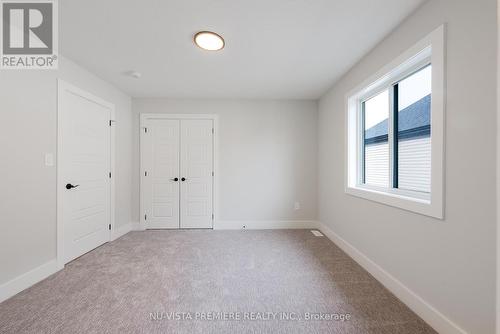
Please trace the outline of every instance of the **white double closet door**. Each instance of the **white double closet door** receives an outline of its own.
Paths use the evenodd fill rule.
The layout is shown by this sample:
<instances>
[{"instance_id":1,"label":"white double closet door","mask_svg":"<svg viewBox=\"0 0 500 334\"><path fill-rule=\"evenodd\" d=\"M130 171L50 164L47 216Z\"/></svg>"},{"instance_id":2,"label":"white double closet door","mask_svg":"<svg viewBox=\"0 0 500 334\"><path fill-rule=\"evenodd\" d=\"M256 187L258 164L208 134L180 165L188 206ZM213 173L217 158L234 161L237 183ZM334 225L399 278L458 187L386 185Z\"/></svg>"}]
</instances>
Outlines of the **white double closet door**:
<instances>
[{"instance_id":1,"label":"white double closet door","mask_svg":"<svg viewBox=\"0 0 500 334\"><path fill-rule=\"evenodd\" d=\"M143 128L141 141L142 177L141 188L143 215L142 219L147 229L207 228L213 228L213 176L214 172L213 155L213 119L164 119L147 118L142 121Z\"/></svg>"}]
</instances>

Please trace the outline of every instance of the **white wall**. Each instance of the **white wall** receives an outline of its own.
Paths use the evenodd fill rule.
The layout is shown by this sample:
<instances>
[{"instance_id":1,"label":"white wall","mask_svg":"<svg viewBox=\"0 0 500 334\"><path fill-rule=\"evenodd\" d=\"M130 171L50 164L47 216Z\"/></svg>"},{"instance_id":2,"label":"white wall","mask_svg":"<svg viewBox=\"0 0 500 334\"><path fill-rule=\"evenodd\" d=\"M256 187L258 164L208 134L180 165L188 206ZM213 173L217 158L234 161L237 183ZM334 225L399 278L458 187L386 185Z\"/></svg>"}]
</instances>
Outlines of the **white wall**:
<instances>
[{"instance_id":1,"label":"white wall","mask_svg":"<svg viewBox=\"0 0 500 334\"><path fill-rule=\"evenodd\" d=\"M139 113L202 113L219 115L218 141L219 159L218 181L219 205L219 220L232 223L236 229L241 221L259 221L316 220L316 205L317 185L316 179L317 167L317 103L312 101L196 100L148 99L133 99L132 107L134 116L133 125L134 129L133 206L133 218L139 222ZM296 199L301 205L300 211L293 210Z\"/></svg>"},{"instance_id":2,"label":"white wall","mask_svg":"<svg viewBox=\"0 0 500 334\"><path fill-rule=\"evenodd\" d=\"M467 1L447 0L431 0L422 6L341 79L319 102L319 219L334 231L447 317L469 333L494 334L495 322L495 229L496 177L495 173L496 147L496 11L496 0ZM345 139L345 97L348 92L445 21L448 25L447 52L446 177L445 219L442 221L349 196L344 193Z\"/></svg>"},{"instance_id":3,"label":"white wall","mask_svg":"<svg viewBox=\"0 0 500 334\"><path fill-rule=\"evenodd\" d=\"M496 322L497 330L497 334L500 334L500 0L498 0L497 3L497 69L497 124L496 122L497 130L497 161L496 159L497 167L497 191L496 196L497 200L496 204L497 226L497 290L496 296L497 300L496 307L497 318Z\"/></svg>"},{"instance_id":4,"label":"white wall","mask_svg":"<svg viewBox=\"0 0 500 334\"><path fill-rule=\"evenodd\" d=\"M45 167L44 162L44 153L53 153L56 160L57 132L57 77L94 94L116 105L116 224L120 226L131 222L130 202L131 198L131 101L129 97L67 59L60 57L59 70L18 70L2 71L0 75L0 123L2 127L0 134L0 151L2 155L0 167L1 180L0 189L0 246L0 285L56 258L56 167Z\"/></svg>"}]
</instances>

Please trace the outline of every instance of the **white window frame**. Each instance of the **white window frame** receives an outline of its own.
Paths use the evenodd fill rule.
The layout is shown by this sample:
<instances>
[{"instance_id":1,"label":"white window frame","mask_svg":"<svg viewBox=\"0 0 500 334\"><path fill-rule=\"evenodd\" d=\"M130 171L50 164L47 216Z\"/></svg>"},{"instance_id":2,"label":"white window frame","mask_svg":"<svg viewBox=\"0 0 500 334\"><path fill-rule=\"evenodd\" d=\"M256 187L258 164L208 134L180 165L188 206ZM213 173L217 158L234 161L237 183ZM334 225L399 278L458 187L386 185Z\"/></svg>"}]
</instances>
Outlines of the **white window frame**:
<instances>
[{"instance_id":1,"label":"white window frame","mask_svg":"<svg viewBox=\"0 0 500 334\"><path fill-rule=\"evenodd\" d=\"M346 101L346 132L347 138L345 192L348 194L406 210L441 219L444 219L444 161L445 77L445 25L439 27L401 55L347 94ZM431 133L431 194L399 189L370 186L362 183L362 133L361 108L362 102L388 88L429 64L432 66ZM390 110L389 127L392 127L393 110ZM391 143L392 128L389 128L389 143ZM392 153L390 159L390 166L392 166Z\"/></svg>"}]
</instances>

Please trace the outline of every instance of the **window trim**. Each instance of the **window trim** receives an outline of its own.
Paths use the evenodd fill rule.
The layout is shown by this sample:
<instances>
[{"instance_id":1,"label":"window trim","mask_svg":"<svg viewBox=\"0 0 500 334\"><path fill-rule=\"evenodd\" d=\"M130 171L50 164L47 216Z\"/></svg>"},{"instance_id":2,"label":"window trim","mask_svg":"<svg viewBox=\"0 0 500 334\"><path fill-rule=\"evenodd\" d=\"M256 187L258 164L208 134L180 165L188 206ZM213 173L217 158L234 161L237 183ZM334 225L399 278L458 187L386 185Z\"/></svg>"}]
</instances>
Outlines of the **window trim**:
<instances>
[{"instance_id":1,"label":"window trim","mask_svg":"<svg viewBox=\"0 0 500 334\"><path fill-rule=\"evenodd\" d=\"M345 192L348 194L406 210L444 220L444 142L445 92L445 26L442 25L357 87L346 95L346 140L347 144L345 174ZM431 194L392 188L393 177L391 168L389 178L391 187L387 188L371 186L362 183L363 171L362 127L362 102L389 88L390 99L394 99L392 86L431 63L432 65L431 134ZM389 144L394 141L393 135L394 117L392 102L389 117ZM392 153L388 165L392 167L394 163Z\"/></svg>"}]
</instances>

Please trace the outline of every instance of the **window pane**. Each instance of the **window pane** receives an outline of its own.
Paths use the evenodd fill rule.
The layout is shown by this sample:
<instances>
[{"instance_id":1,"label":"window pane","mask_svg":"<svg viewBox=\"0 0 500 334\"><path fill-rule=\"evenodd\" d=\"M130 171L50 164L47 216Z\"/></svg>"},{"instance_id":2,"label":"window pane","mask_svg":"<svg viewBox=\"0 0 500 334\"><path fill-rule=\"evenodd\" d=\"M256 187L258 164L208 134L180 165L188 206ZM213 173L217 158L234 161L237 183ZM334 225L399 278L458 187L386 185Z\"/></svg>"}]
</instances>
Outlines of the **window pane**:
<instances>
[{"instance_id":1,"label":"window pane","mask_svg":"<svg viewBox=\"0 0 500 334\"><path fill-rule=\"evenodd\" d=\"M398 84L398 184L398 188L403 189L429 193L431 184L431 128L430 124L431 108L431 65L412 75Z\"/></svg>"},{"instance_id":2,"label":"window pane","mask_svg":"<svg viewBox=\"0 0 500 334\"><path fill-rule=\"evenodd\" d=\"M389 155L388 132L389 106L389 91L387 89L378 95L364 102L364 184L385 187L389 187Z\"/></svg>"}]
</instances>

